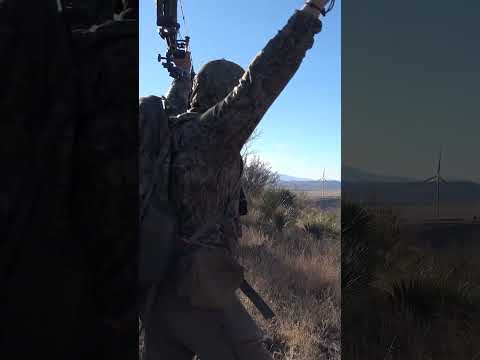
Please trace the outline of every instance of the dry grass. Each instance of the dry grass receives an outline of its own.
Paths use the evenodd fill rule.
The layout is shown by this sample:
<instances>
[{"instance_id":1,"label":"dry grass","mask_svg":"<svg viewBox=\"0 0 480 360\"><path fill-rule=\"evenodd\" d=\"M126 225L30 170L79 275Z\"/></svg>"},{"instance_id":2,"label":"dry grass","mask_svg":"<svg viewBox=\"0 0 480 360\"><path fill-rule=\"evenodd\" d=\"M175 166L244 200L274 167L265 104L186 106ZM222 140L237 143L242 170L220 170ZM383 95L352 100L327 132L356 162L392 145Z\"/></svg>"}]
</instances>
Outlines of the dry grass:
<instances>
[{"instance_id":1,"label":"dry grass","mask_svg":"<svg viewBox=\"0 0 480 360\"><path fill-rule=\"evenodd\" d=\"M332 225L332 220L338 213L325 214L315 209L303 209L296 224L279 231L269 231L258 224L259 210L252 209L246 220L240 245L240 258L247 271L246 277L270 305L277 315L274 321L266 322L248 300L242 297L247 308L264 330L275 359L290 360L298 359L305 360L340 359L340 305L341 301L340 286L340 241L338 233L339 222L336 229ZM312 213L316 213L316 219L330 230L319 237L306 231L303 226L304 218L312 218Z\"/></svg>"},{"instance_id":2,"label":"dry grass","mask_svg":"<svg viewBox=\"0 0 480 360\"><path fill-rule=\"evenodd\" d=\"M420 246L421 242L414 246L395 211L384 211L376 211L363 232L357 231L360 236L344 235L344 243L351 241L367 245L368 249L365 253L350 250L353 260L343 264L344 275L351 273L361 279L358 286L343 291L343 357L347 359L385 359L392 360L415 359L463 359L467 360L480 359L480 277L478 257L471 256L478 253L478 243L464 249L457 246L458 239L452 239L451 246L444 249L435 249ZM342 211L342 220L348 225L349 212L346 206ZM368 268L368 278L358 272L360 268Z\"/></svg>"},{"instance_id":3,"label":"dry grass","mask_svg":"<svg viewBox=\"0 0 480 360\"><path fill-rule=\"evenodd\" d=\"M324 211L311 207L300 197L294 195L294 202L282 211L285 201L280 205L261 197L250 200L249 214L242 218L243 236L240 240L239 247L240 262L246 269L246 278L272 308L276 315L275 319L268 321L264 320L258 311L240 291L240 298L250 313L264 331L265 341L275 360L307 360L340 359L341 319L340 307L341 303L340 262L341 249L340 234L340 209ZM268 219L265 213L276 213L287 210L293 217L285 226L279 227L274 217ZM309 231L305 224L309 224L320 231ZM139 350L142 358L143 339L141 335ZM276 209L268 209L269 203Z\"/></svg>"}]
</instances>

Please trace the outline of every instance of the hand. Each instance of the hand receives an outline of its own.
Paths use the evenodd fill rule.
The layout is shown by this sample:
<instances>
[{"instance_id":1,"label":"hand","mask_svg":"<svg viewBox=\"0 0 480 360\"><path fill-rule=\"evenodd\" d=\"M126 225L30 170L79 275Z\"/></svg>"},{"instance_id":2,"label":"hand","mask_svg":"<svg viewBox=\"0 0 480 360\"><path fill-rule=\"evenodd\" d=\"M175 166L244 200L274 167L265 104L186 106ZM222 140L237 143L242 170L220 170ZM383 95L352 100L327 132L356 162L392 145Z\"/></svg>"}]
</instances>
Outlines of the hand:
<instances>
[{"instance_id":1,"label":"hand","mask_svg":"<svg viewBox=\"0 0 480 360\"><path fill-rule=\"evenodd\" d=\"M312 14L318 17L321 15L321 11L318 9L323 9L327 6L330 1L331 0L308 0L305 5L304 4L303 10ZM310 6L307 4L311 4Z\"/></svg>"},{"instance_id":2,"label":"hand","mask_svg":"<svg viewBox=\"0 0 480 360\"><path fill-rule=\"evenodd\" d=\"M191 65L192 67L191 60L191 55L189 51L187 51L184 58L177 58L173 60L174 64L179 68L188 72L189 71L191 70Z\"/></svg>"},{"instance_id":3,"label":"hand","mask_svg":"<svg viewBox=\"0 0 480 360\"><path fill-rule=\"evenodd\" d=\"M324 9L330 1L331 0L311 0L307 1L309 2L321 9Z\"/></svg>"}]
</instances>

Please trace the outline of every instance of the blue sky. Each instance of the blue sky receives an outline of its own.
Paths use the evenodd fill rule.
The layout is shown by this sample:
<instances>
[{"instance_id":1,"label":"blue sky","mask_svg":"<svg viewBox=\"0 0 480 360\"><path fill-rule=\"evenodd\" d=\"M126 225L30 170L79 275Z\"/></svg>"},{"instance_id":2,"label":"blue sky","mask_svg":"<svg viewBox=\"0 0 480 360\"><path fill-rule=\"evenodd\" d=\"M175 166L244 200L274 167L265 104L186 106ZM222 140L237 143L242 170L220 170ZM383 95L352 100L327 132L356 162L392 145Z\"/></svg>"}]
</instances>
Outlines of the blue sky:
<instances>
[{"instance_id":1,"label":"blue sky","mask_svg":"<svg viewBox=\"0 0 480 360\"><path fill-rule=\"evenodd\" d=\"M335 8L323 20L323 31L316 36L315 45L308 53L300 69L264 117L258 128L262 135L252 144L252 150L264 161L268 162L274 171L299 177L321 178L324 167L327 179L340 179L341 159L341 29L340 14L341 2L337 0ZM183 22L180 5L178 10L182 36L191 36L191 48L194 67L197 71L207 61L222 58L233 61L246 68L255 56L286 22L295 9L303 5L303 0L274 1L270 0L230 1L207 0L202 2L194 0L182 0L186 23ZM157 61L157 53L164 53L166 44L157 34L155 0L141 1L140 16L140 96L163 95L172 81L166 70Z\"/></svg>"}]
</instances>

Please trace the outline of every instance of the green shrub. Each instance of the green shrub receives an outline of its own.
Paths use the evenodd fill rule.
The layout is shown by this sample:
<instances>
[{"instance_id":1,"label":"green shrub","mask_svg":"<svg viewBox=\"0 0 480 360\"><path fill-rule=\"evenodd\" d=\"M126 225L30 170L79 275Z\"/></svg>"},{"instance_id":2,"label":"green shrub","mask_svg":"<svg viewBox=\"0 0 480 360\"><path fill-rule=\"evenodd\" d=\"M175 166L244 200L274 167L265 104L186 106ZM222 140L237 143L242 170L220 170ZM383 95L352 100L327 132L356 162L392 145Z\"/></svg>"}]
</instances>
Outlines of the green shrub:
<instances>
[{"instance_id":1,"label":"green shrub","mask_svg":"<svg viewBox=\"0 0 480 360\"><path fill-rule=\"evenodd\" d=\"M417 321L432 323L435 319L447 316L462 320L466 326L469 326L470 318L475 309L471 288L468 284L457 283L448 279L448 276L439 274L434 278L426 278L418 277L396 280L392 282L388 297L393 307L393 310L407 312L411 313Z\"/></svg>"},{"instance_id":2,"label":"green shrub","mask_svg":"<svg viewBox=\"0 0 480 360\"><path fill-rule=\"evenodd\" d=\"M286 227L295 223L299 213L299 210L296 203L296 195L291 191L287 189L269 188L263 192L257 205L260 213L260 219L264 225L271 226L275 231L280 231Z\"/></svg>"},{"instance_id":3,"label":"green shrub","mask_svg":"<svg viewBox=\"0 0 480 360\"><path fill-rule=\"evenodd\" d=\"M319 211L315 209L314 211L311 210L303 215L301 220L301 224L304 230L315 238L317 239L321 239L327 236L333 236L338 235L340 231L339 226L338 216L333 212L323 211Z\"/></svg>"}]
</instances>

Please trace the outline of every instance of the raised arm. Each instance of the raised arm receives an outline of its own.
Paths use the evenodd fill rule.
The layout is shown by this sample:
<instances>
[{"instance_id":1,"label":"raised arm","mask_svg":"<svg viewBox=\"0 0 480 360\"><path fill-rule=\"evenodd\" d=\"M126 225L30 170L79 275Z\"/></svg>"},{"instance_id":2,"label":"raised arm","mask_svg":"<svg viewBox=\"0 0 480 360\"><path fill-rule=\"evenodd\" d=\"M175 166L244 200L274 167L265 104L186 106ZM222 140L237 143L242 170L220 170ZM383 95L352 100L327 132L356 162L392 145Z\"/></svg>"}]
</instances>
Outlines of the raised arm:
<instances>
[{"instance_id":1,"label":"raised arm","mask_svg":"<svg viewBox=\"0 0 480 360\"><path fill-rule=\"evenodd\" d=\"M184 70L185 75L180 79L174 79L166 95L166 110L170 117L181 114L188 110L190 93L191 93L192 85L193 72L191 64L190 53L187 53L187 57L184 59L174 59L176 66Z\"/></svg>"},{"instance_id":2,"label":"raised arm","mask_svg":"<svg viewBox=\"0 0 480 360\"><path fill-rule=\"evenodd\" d=\"M299 67L306 53L313 45L314 35L321 31L321 23L318 19L320 12L312 6L305 6L302 10L296 11L287 24L265 47L252 62L239 83L227 97L204 113L201 118L201 122L208 128L209 135L215 144L225 146L232 151L239 151L254 130L265 113L287 84ZM321 1L316 2L325 3Z\"/></svg>"}]
</instances>

